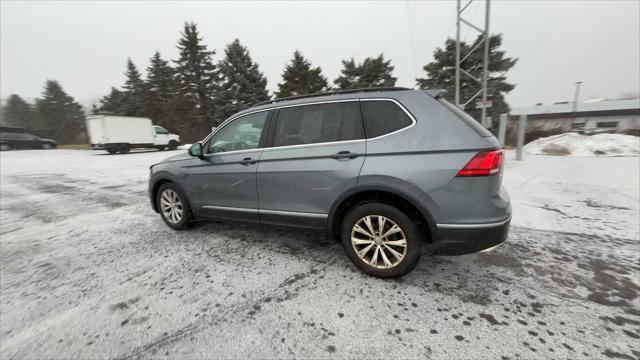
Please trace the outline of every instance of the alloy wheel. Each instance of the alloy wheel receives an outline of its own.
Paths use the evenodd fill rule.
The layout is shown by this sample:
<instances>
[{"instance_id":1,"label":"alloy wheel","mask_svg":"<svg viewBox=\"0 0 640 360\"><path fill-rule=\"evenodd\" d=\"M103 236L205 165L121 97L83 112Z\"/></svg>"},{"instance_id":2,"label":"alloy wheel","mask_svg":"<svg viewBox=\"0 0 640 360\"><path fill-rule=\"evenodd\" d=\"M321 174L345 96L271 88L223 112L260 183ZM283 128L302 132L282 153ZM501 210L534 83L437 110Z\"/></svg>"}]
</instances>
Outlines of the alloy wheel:
<instances>
[{"instance_id":1,"label":"alloy wheel","mask_svg":"<svg viewBox=\"0 0 640 360\"><path fill-rule=\"evenodd\" d=\"M177 224L182 220L184 211L182 202L179 196L175 190L169 189L165 189L162 193L160 197L160 205L164 218L168 221L173 224Z\"/></svg>"},{"instance_id":2,"label":"alloy wheel","mask_svg":"<svg viewBox=\"0 0 640 360\"><path fill-rule=\"evenodd\" d=\"M370 215L362 218L356 222L351 232L351 241L353 248L360 260L372 267L380 269L388 269L396 266L402 262L407 252L407 240L401 228L392 220L383 216L377 215Z\"/></svg>"}]
</instances>

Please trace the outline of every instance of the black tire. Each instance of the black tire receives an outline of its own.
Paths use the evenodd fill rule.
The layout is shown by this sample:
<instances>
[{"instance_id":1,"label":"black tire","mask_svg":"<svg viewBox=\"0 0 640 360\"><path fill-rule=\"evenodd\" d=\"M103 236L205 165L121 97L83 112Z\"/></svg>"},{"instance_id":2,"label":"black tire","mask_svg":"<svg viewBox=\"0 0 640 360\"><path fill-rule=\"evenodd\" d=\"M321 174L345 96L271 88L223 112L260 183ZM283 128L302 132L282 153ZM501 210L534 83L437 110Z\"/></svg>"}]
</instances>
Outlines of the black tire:
<instances>
[{"instance_id":1,"label":"black tire","mask_svg":"<svg viewBox=\"0 0 640 360\"><path fill-rule=\"evenodd\" d=\"M11 150L11 146L8 144L0 144L0 151L6 151Z\"/></svg>"},{"instance_id":2,"label":"black tire","mask_svg":"<svg viewBox=\"0 0 640 360\"><path fill-rule=\"evenodd\" d=\"M109 154L116 154L117 152L117 150L115 149L106 149Z\"/></svg>"},{"instance_id":3,"label":"black tire","mask_svg":"<svg viewBox=\"0 0 640 360\"><path fill-rule=\"evenodd\" d=\"M53 148L52 144L48 143L42 143L41 146L42 149L48 150Z\"/></svg>"},{"instance_id":4,"label":"black tire","mask_svg":"<svg viewBox=\"0 0 640 360\"><path fill-rule=\"evenodd\" d=\"M125 154L130 152L130 146L127 144L121 144L118 149L120 153Z\"/></svg>"},{"instance_id":5,"label":"black tire","mask_svg":"<svg viewBox=\"0 0 640 360\"><path fill-rule=\"evenodd\" d=\"M176 230L184 230L188 228L192 219L191 211L188 199L184 191L179 186L174 183L165 183L160 186L156 195L156 205L161 217L166 225ZM168 219L163 210L161 203L161 197L166 190L170 190L176 193L178 196L182 205L182 215L179 222L174 222Z\"/></svg>"},{"instance_id":6,"label":"black tire","mask_svg":"<svg viewBox=\"0 0 640 360\"><path fill-rule=\"evenodd\" d=\"M176 150L178 146L178 143L176 141L172 140L168 143L168 149L171 150Z\"/></svg>"},{"instance_id":7,"label":"black tire","mask_svg":"<svg viewBox=\"0 0 640 360\"><path fill-rule=\"evenodd\" d=\"M358 204L348 212L344 219L341 231L341 240L344 250L351 261L366 273L373 276L381 278L397 278L405 275L411 271L418 263L421 257L423 240L418 224L403 212L395 207L386 204L374 202ZM351 239L352 231L355 225L367 216L382 216L394 223L403 231L398 236L404 235L406 242L406 252L400 261L392 267L384 268L375 267L367 263L362 259L357 254ZM373 258L372 252L378 245L374 243L372 249L366 254ZM391 257L389 250L384 250L390 254L387 258L393 261L399 261L395 258ZM358 245L362 249L369 245ZM391 235L385 239L391 240ZM394 250L399 248L394 245ZM388 227L391 223L386 223ZM389 231L387 227L385 231Z\"/></svg>"}]
</instances>

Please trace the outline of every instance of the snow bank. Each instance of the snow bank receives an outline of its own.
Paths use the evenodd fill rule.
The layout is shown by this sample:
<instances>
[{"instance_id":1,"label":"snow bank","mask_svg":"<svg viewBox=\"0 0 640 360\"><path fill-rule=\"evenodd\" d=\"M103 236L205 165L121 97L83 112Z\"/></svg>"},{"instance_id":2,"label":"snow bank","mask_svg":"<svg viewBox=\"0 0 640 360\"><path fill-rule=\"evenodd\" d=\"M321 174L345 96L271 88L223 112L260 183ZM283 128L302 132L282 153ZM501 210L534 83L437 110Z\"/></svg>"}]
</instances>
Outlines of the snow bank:
<instances>
[{"instance_id":1,"label":"snow bank","mask_svg":"<svg viewBox=\"0 0 640 360\"><path fill-rule=\"evenodd\" d=\"M178 149L187 150L191 147L192 144L185 144L178 146Z\"/></svg>"},{"instance_id":2,"label":"snow bank","mask_svg":"<svg viewBox=\"0 0 640 360\"><path fill-rule=\"evenodd\" d=\"M573 133L567 133L538 139L527 144L524 147L527 152L531 154L565 155L582 156L640 156L640 138L632 135L616 134L600 134L589 136Z\"/></svg>"}]
</instances>

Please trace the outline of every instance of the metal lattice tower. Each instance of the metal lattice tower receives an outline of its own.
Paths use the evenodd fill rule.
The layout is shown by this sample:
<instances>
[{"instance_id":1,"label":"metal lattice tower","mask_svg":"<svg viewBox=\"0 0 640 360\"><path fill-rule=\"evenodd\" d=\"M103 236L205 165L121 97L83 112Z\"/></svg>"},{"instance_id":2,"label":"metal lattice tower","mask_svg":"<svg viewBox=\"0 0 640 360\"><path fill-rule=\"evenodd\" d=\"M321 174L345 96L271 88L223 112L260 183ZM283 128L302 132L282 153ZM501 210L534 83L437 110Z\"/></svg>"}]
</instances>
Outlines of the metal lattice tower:
<instances>
[{"instance_id":1,"label":"metal lattice tower","mask_svg":"<svg viewBox=\"0 0 640 360\"><path fill-rule=\"evenodd\" d=\"M455 102L457 106L464 110L468 104L472 102L478 95L482 94L481 101L478 106L482 108L480 123L484 124L486 116L486 109L489 105L487 101L487 90L489 47L489 30L490 8L490 0L485 0L485 25L483 29L467 20L462 18L462 14L474 0L468 0L465 5L461 8L461 0L457 0L456 33L456 57L455 80ZM483 37L483 41L478 42L461 60L460 45L460 31L461 23L466 25L479 32ZM483 68L482 79L477 78L466 70L461 68L461 63L479 48L484 43ZM460 77L461 73L478 83L482 88L463 103L461 103L460 94Z\"/></svg>"}]
</instances>

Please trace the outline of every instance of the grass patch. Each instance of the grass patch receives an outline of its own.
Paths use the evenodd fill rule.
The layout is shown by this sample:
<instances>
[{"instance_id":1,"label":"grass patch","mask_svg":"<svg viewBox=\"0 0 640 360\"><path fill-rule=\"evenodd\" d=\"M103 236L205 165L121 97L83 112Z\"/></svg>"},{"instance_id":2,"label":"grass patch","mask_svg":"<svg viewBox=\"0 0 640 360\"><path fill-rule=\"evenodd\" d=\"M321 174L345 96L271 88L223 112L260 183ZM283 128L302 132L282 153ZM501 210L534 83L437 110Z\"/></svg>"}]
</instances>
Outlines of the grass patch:
<instances>
[{"instance_id":1,"label":"grass patch","mask_svg":"<svg viewBox=\"0 0 640 360\"><path fill-rule=\"evenodd\" d=\"M89 144L66 144L62 145L59 145L58 148L61 149L81 150L89 150L91 149Z\"/></svg>"}]
</instances>

